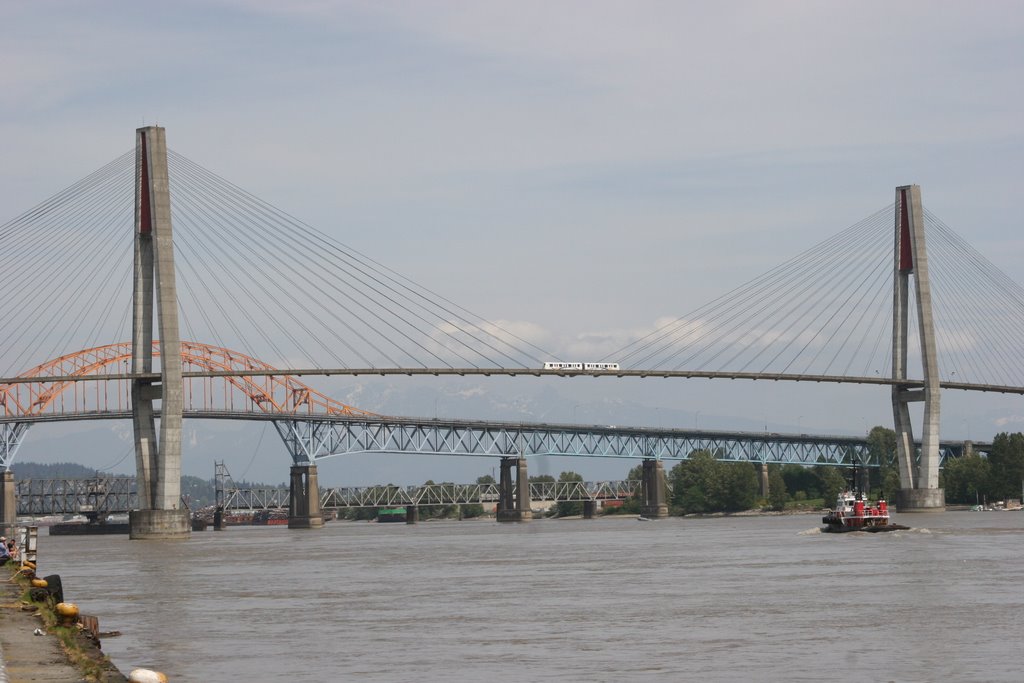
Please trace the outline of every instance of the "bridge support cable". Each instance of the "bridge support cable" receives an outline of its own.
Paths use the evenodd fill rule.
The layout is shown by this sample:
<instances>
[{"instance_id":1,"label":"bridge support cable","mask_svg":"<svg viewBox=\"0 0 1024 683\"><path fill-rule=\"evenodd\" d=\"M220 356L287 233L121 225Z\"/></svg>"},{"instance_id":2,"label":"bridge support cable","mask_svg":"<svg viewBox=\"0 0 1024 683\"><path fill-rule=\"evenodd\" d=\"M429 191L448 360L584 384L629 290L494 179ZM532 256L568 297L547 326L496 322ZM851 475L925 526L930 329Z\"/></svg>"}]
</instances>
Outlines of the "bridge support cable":
<instances>
[{"instance_id":1,"label":"bridge support cable","mask_svg":"<svg viewBox=\"0 0 1024 683\"><path fill-rule=\"evenodd\" d=\"M944 490L939 487L939 444L940 392L937 349L934 329L923 211L919 186L911 185L896 188L894 260L892 376L894 380L908 380L909 309L911 284L909 276L914 275L914 302L916 306L920 353L924 377L924 388L912 391L898 385L892 387L892 401L901 487L896 501L899 511L928 511L945 510ZM920 455L915 453L909 403L923 400L924 405Z\"/></svg>"},{"instance_id":2,"label":"bridge support cable","mask_svg":"<svg viewBox=\"0 0 1024 683\"><path fill-rule=\"evenodd\" d=\"M182 301L186 316L216 300L217 314L204 313L201 317L238 328L236 334L250 341L282 337L297 347L300 336L320 349L279 347L272 352L276 361L303 355L317 367L325 359L341 367L405 363L421 367L467 365L474 367L538 367L548 355L502 327L466 311L233 185L182 156L171 152L170 162L175 184L175 219L180 231L184 264L197 279L203 273L199 288ZM191 320L197 332L207 337L204 320ZM249 347L248 354L266 356L265 351Z\"/></svg>"},{"instance_id":3,"label":"bridge support cable","mask_svg":"<svg viewBox=\"0 0 1024 683\"><path fill-rule=\"evenodd\" d=\"M888 292L889 208L878 212L759 277L605 357L631 368L725 372L782 373L798 376L848 373L851 368L864 367L866 375L883 370L886 350L879 340L885 336L888 316L884 306Z\"/></svg>"},{"instance_id":4,"label":"bridge support cable","mask_svg":"<svg viewBox=\"0 0 1024 683\"><path fill-rule=\"evenodd\" d=\"M936 335L942 351L938 362L942 380L977 383L1024 384L1024 295L1024 288L982 255L936 216L924 208L924 221L928 236L928 248Z\"/></svg>"},{"instance_id":5,"label":"bridge support cable","mask_svg":"<svg viewBox=\"0 0 1024 683\"><path fill-rule=\"evenodd\" d=\"M86 178L0 227L0 292L0 319L5 321L0 333L0 375L11 375L68 349L96 345L97 339L125 338L125 325L111 318L112 309L127 301L130 284L129 246L117 237L128 230L132 219L132 172L134 157L134 152L123 155Z\"/></svg>"}]
</instances>

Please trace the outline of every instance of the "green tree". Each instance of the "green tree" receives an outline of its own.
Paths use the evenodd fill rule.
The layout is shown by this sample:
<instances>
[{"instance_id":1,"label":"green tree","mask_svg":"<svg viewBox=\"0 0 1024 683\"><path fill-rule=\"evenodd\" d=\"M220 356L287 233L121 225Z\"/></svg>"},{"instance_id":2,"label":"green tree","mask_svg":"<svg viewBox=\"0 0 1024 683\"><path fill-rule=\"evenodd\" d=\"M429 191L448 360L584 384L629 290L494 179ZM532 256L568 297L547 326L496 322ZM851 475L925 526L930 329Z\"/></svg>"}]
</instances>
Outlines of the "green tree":
<instances>
[{"instance_id":1,"label":"green tree","mask_svg":"<svg viewBox=\"0 0 1024 683\"><path fill-rule=\"evenodd\" d=\"M987 488L992 478L990 462L978 454L973 453L962 457L947 459L946 464L940 475L940 484L945 490L946 500L951 503L968 504L978 503L987 492Z\"/></svg>"},{"instance_id":2,"label":"green tree","mask_svg":"<svg viewBox=\"0 0 1024 683\"><path fill-rule=\"evenodd\" d=\"M690 453L688 459L680 462L669 471L669 478L672 483L671 506L675 508L682 514L701 514L713 511L713 504L720 486L716 480L716 461L707 450L698 450Z\"/></svg>"},{"instance_id":3,"label":"green tree","mask_svg":"<svg viewBox=\"0 0 1024 683\"><path fill-rule=\"evenodd\" d=\"M778 465L769 465L768 475L769 491L767 502L769 509L776 511L782 511L789 497L781 469Z\"/></svg>"},{"instance_id":4,"label":"green tree","mask_svg":"<svg viewBox=\"0 0 1024 683\"><path fill-rule=\"evenodd\" d=\"M688 459L674 466L669 474L673 489L671 504L674 509L682 514L718 512L730 512L749 509L755 505L759 492L758 471L753 463L730 463L717 460L707 450L699 450L691 453Z\"/></svg>"},{"instance_id":5,"label":"green tree","mask_svg":"<svg viewBox=\"0 0 1024 683\"><path fill-rule=\"evenodd\" d=\"M1019 498L1024 480L1024 434L1018 432L1013 434L1003 433L997 434L993 440L991 450L988 455L988 460L991 470L989 488L990 497L997 499Z\"/></svg>"},{"instance_id":6,"label":"green tree","mask_svg":"<svg viewBox=\"0 0 1024 683\"><path fill-rule=\"evenodd\" d=\"M881 481L880 492L881 496L890 501L895 501L897 493L901 489L901 484L897 467L891 463L882 466L879 473Z\"/></svg>"},{"instance_id":7,"label":"green tree","mask_svg":"<svg viewBox=\"0 0 1024 683\"><path fill-rule=\"evenodd\" d=\"M894 430L879 426L874 426L867 435L868 447L868 464L874 466L869 471L869 486L872 491L880 489L888 497L886 490L886 477L890 469L894 467L896 460L896 434ZM895 497L895 489L890 494Z\"/></svg>"},{"instance_id":8,"label":"green tree","mask_svg":"<svg viewBox=\"0 0 1024 683\"><path fill-rule=\"evenodd\" d=\"M835 501L839 493L845 490L849 485L845 476L840 472L838 468L829 466L816 466L814 469L819 481L820 492L826 506L831 507Z\"/></svg>"},{"instance_id":9,"label":"green tree","mask_svg":"<svg viewBox=\"0 0 1024 683\"><path fill-rule=\"evenodd\" d=\"M812 469L806 466L795 464L787 464L782 467L781 473L785 482L787 493L796 500L798 492L803 492L802 500L820 498L820 480Z\"/></svg>"},{"instance_id":10,"label":"green tree","mask_svg":"<svg viewBox=\"0 0 1024 683\"><path fill-rule=\"evenodd\" d=\"M760 491L758 465L749 462L731 463L716 461L716 465L719 469L722 486L716 506L718 510L729 512L748 510L755 507Z\"/></svg>"}]
</instances>

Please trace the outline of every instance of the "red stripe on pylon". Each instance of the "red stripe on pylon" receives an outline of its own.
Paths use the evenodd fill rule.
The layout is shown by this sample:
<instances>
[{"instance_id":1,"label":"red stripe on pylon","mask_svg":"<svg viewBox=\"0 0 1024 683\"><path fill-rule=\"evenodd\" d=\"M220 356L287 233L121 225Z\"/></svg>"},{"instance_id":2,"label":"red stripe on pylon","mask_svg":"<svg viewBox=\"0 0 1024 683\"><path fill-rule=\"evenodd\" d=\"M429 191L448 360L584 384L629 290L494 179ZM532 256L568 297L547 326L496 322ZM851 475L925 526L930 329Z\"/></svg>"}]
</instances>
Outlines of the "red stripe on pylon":
<instances>
[{"instance_id":1,"label":"red stripe on pylon","mask_svg":"<svg viewBox=\"0 0 1024 683\"><path fill-rule=\"evenodd\" d=\"M146 134L144 131L141 136L141 175L140 198L140 219L139 232L142 234L150 234L152 229L150 198L150 187L148 173L148 152L146 142Z\"/></svg>"},{"instance_id":2,"label":"red stripe on pylon","mask_svg":"<svg viewBox=\"0 0 1024 683\"><path fill-rule=\"evenodd\" d=\"M901 192L900 235L900 265L899 267L901 271L912 271L914 267L911 246L911 241L909 221L909 213L907 203L907 192L904 188Z\"/></svg>"}]
</instances>

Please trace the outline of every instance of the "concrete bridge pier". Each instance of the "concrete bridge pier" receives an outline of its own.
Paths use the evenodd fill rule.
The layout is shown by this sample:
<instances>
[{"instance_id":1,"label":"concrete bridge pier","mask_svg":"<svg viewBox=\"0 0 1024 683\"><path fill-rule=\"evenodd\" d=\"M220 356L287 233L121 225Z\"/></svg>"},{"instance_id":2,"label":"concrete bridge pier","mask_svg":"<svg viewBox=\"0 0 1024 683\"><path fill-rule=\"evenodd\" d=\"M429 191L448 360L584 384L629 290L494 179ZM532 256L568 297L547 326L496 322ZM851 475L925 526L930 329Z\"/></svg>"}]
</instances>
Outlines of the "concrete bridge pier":
<instances>
[{"instance_id":1,"label":"concrete bridge pier","mask_svg":"<svg viewBox=\"0 0 1024 683\"><path fill-rule=\"evenodd\" d=\"M641 508L641 515L648 518L664 518L668 516L667 493L663 464L660 460L650 459L643 459L642 482L643 504Z\"/></svg>"},{"instance_id":2,"label":"concrete bridge pier","mask_svg":"<svg viewBox=\"0 0 1024 683\"><path fill-rule=\"evenodd\" d=\"M185 539L191 532L190 516L180 503L181 431L183 407L182 361L178 319L166 142L164 128L153 126L137 129L133 299L133 333L131 369L133 373L151 373L153 369L153 329L155 323L159 331L160 357L160 380L134 379L130 385L137 472L139 510L131 511L129 517L130 539ZM160 403L160 431L158 440L155 421L157 399Z\"/></svg>"},{"instance_id":3,"label":"concrete bridge pier","mask_svg":"<svg viewBox=\"0 0 1024 683\"><path fill-rule=\"evenodd\" d=\"M597 501L593 500L583 501L582 508L582 513L583 519L593 519L595 515L597 506Z\"/></svg>"},{"instance_id":4,"label":"concrete bridge pier","mask_svg":"<svg viewBox=\"0 0 1024 683\"><path fill-rule=\"evenodd\" d=\"M216 531L222 531L226 530L226 525L223 507L218 506L215 510L213 521L213 529Z\"/></svg>"},{"instance_id":5,"label":"concrete bridge pier","mask_svg":"<svg viewBox=\"0 0 1024 683\"><path fill-rule=\"evenodd\" d=\"M915 297L920 352L923 374L923 388L913 389L897 384L892 387L892 402L901 488L895 501L898 512L926 512L945 511L944 491L939 485L940 382L936 339L933 321L923 211L919 185L910 185L896 188L894 270L892 378L897 381L908 379L908 357L910 298L912 289ZM916 452L909 408L911 402L924 402L920 454Z\"/></svg>"},{"instance_id":6,"label":"concrete bridge pier","mask_svg":"<svg viewBox=\"0 0 1024 683\"><path fill-rule=\"evenodd\" d=\"M418 523L419 519L419 515L418 506L412 505L408 505L405 507L406 511L406 518L405 523L410 525Z\"/></svg>"},{"instance_id":7,"label":"concrete bridge pier","mask_svg":"<svg viewBox=\"0 0 1024 683\"><path fill-rule=\"evenodd\" d=\"M14 472L7 470L0 475L0 530L2 530L4 536L13 537L17 525L16 484L14 477Z\"/></svg>"},{"instance_id":8,"label":"concrete bridge pier","mask_svg":"<svg viewBox=\"0 0 1024 683\"><path fill-rule=\"evenodd\" d=\"M767 499L770 493L768 464L766 462L761 462L759 466L759 479L760 497Z\"/></svg>"},{"instance_id":9,"label":"concrete bridge pier","mask_svg":"<svg viewBox=\"0 0 1024 683\"><path fill-rule=\"evenodd\" d=\"M317 466L310 464L292 465L290 472L290 488L288 528L293 529L304 529L321 528L323 524L323 517L320 509Z\"/></svg>"},{"instance_id":10,"label":"concrete bridge pier","mask_svg":"<svg viewBox=\"0 0 1024 683\"><path fill-rule=\"evenodd\" d=\"M532 519L531 501L529 491L529 484L526 459L521 457L502 457L501 462L499 485L499 500L497 514L497 522L524 522ZM516 470L515 484L513 485L512 472L514 466Z\"/></svg>"}]
</instances>

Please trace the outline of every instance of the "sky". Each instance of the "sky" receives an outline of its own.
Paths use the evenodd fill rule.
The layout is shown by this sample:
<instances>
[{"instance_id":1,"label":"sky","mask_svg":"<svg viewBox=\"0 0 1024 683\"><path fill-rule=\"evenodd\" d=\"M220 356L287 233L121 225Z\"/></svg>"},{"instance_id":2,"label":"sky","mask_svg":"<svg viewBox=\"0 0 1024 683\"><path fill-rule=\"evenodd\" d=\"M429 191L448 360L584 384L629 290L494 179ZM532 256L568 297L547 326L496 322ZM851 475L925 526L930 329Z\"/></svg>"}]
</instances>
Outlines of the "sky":
<instances>
[{"instance_id":1,"label":"sky","mask_svg":"<svg viewBox=\"0 0 1024 683\"><path fill-rule=\"evenodd\" d=\"M19 214L134 146L135 127L162 124L172 149L431 289L571 357L601 340L628 340L705 303L891 203L896 185L920 184L925 205L1017 282L1024 282L1024 248L1014 204L1023 177L1024 7L1015 2L454 2L357 2L238 0L155 2L21 2L0 1L0 222ZM742 418L781 430L862 432L864 424L892 424L887 391L830 387L804 390L732 383L547 383L485 386L489 393L545 394L568 415L588 411L610 423L617 419L606 407L620 400L686 426L723 427ZM1024 429L1020 398L945 394L943 436L985 438L1002 429ZM369 391L372 408L387 411L394 384L334 386L333 392ZM429 397L401 408L430 413ZM42 435L19 456L41 455ZM445 384L438 396L476 389Z\"/></svg>"}]
</instances>

